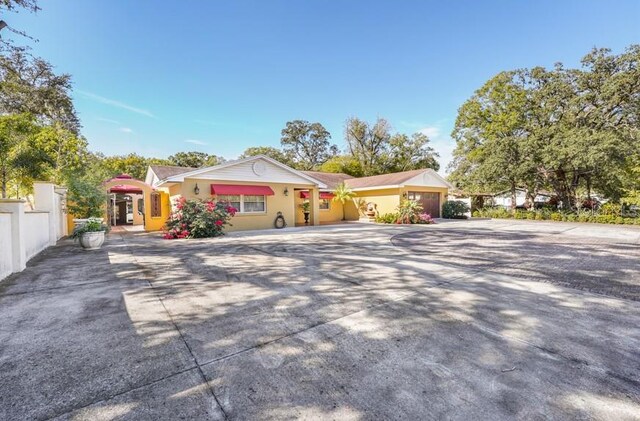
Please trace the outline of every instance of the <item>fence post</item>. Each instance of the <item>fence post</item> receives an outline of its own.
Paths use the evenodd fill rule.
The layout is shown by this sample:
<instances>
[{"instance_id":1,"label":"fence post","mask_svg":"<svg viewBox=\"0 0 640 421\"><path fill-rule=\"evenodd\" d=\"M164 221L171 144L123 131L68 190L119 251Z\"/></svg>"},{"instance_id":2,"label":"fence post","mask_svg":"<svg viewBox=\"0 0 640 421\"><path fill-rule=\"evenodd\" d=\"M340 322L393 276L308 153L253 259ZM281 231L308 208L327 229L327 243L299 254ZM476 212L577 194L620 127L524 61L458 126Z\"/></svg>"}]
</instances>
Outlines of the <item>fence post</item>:
<instances>
[{"instance_id":1,"label":"fence post","mask_svg":"<svg viewBox=\"0 0 640 421\"><path fill-rule=\"evenodd\" d=\"M35 210L48 212L49 244L50 245L55 245L57 241L57 226L59 222L56 219L56 212L55 208L56 204L55 195L55 187L54 183L37 181L33 183L34 189L34 202Z\"/></svg>"},{"instance_id":2,"label":"fence post","mask_svg":"<svg viewBox=\"0 0 640 421\"><path fill-rule=\"evenodd\" d=\"M24 230L25 230L25 212L24 207L25 201L18 199L0 199L0 212L6 212L11 214L11 234L12 272L18 272L24 270L26 267L26 250Z\"/></svg>"}]
</instances>

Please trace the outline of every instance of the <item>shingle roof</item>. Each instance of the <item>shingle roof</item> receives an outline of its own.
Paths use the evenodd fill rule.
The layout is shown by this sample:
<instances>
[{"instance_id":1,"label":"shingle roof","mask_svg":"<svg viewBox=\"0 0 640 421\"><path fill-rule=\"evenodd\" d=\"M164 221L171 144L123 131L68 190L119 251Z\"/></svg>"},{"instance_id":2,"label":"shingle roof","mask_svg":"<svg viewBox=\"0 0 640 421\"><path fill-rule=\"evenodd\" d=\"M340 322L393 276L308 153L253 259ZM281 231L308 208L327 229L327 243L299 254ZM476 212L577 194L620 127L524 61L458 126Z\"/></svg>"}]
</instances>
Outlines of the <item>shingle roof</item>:
<instances>
[{"instance_id":1,"label":"shingle roof","mask_svg":"<svg viewBox=\"0 0 640 421\"><path fill-rule=\"evenodd\" d=\"M347 180L355 178L347 174L341 173L332 173L313 171L300 171L303 173L327 185L328 189L335 189L337 185Z\"/></svg>"},{"instance_id":2,"label":"shingle roof","mask_svg":"<svg viewBox=\"0 0 640 421\"><path fill-rule=\"evenodd\" d=\"M409 171L386 174L379 175L359 178L353 178L346 181L346 184L353 189L373 187L384 186L391 186L400 185L414 177L427 171L426 169L418 169Z\"/></svg>"},{"instance_id":3,"label":"shingle roof","mask_svg":"<svg viewBox=\"0 0 640 421\"><path fill-rule=\"evenodd\" d=\"M169 177L192 171L198 169L194 167L166 166L168 165L150 165L152 170L160 180L164 180Z\"/></svg>"}]
</instances>

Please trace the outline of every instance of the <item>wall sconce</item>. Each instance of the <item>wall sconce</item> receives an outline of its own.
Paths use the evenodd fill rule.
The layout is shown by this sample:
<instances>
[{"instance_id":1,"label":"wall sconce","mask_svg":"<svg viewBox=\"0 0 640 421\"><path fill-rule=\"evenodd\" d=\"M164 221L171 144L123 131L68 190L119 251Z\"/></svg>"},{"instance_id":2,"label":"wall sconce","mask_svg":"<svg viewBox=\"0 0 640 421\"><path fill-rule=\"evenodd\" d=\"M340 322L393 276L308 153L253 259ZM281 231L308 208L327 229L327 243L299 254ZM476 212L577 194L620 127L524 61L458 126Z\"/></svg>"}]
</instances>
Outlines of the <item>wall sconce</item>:
<instances>
[{"instance_id":1,"label":"wall sconce","mask_svg":"<svg viewBox=\"0 0 640 421\"><path fill-rule=\"evenodd\" d=\"M402 195L402 196L405 200L408 196L406 192L405 191Z\"/></svg>"},{"instance_id":2,"label":"wall sconce","mask_svg":"<svg viewBox=\"0 0 640 421\"><path fill-rule=\"evenodd\" d=\"M289 192L288 187L285 187L284 191L283 192L285 196L288 196Z\"/></svg>"},{"instance_id":3,"label":"wall sconce","mask_svg":"<svg viewBox=\"0 0 640 421\"><path fill-rule=\"evenodd\" d=\"M198 188L197 182L194 188L194 191L195 195L199 195L200 191L199 186Z\"/></svg>"}]
</instances>

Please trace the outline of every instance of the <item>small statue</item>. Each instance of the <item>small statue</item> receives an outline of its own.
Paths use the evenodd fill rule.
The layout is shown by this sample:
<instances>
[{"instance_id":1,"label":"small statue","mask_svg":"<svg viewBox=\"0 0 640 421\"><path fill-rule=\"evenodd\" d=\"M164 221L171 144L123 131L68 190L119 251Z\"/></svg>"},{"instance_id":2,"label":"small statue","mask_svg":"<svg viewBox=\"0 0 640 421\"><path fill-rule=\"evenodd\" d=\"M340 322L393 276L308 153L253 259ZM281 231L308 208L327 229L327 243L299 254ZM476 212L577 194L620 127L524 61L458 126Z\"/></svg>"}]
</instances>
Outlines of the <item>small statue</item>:
<instances>
[{"instance_id":1,"label":"small statue","mask_svg":"<svg viewBox=\"0 0 640 421\"><path fill-rule=\"evenodd\" d=\"M369 217L375 217L377 209L377 205L375 203L371 202L367 203L366 211L366 215Z\"/></svg>"}]
</instances>

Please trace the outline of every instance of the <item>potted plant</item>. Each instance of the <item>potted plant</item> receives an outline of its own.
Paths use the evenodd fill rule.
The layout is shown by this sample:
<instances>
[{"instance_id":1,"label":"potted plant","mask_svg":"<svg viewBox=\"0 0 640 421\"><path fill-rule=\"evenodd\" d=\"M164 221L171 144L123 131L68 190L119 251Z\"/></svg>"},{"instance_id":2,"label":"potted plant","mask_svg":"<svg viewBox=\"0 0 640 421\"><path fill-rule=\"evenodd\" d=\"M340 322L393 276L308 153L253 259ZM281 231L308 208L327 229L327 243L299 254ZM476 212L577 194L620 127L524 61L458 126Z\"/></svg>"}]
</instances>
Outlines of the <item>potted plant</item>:
<instances>
[{"instance_id":1,"label":"potted plant","mask_svg":"<svg viewBox=\"0 0 640 421\"><path fill-rule=\"evenodd\" d=\"M90 218L83 224L75 227L71 236L75 240L79 240L82 247L86 250L95 250L100 248L104 242L105 238L105 232L107 231L107 227L100 219Z\"/></svg>"},{"instance_id":2,"label":"potted plant","mask_svg":"<svg viewBox=\"0 0 640 421\"><path fill-rule=\"evenodd\" d=\"M305 201L299 205L303 212L305 221L305 224L308 224L309 222L310 208L310 203L309 201Z\"/></svg>"}]
</instances>

